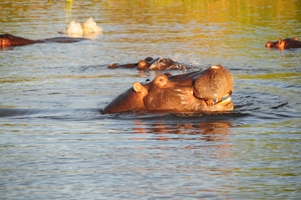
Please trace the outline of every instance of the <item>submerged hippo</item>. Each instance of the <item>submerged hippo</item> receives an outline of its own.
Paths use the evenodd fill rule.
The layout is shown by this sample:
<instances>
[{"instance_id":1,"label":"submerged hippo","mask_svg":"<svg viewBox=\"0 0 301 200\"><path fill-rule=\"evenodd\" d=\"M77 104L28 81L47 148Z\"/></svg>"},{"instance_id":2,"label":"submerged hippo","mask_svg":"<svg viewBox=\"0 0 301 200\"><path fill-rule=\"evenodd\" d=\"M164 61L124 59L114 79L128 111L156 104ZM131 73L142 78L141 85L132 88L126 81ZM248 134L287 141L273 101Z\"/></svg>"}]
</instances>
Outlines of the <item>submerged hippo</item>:
<instances>
[{"instance_id":1,"label":"submerged hippo","mask_svg":"<svg viewBox=\"0 0 301 200\"><path fill-rule=\"evenodd\" d=\"M63 37L59 37L49 38L38 40L32 40L16 36L9 34L5 33L7 34L0 34L0 47L3 48L13 46L20 46L38 43L48 43L52 42L57 43L73 43L78 42L84 40L88 40L84 38L77 38Z\"/></svg>"},{"instance_id":2,"label":"submerged hippo","mask_svg":"<svg viewBox=\"0 0 301 200\"><path fill-rule=\"evenodd\" d=\"M292 48L301 48L301 41L300 41L296 38L291 38L283 39L279 38L279 40L275 42L270 41L265 44L266 47L269 48L276 48L280 50L282 50Z\"/></svg>"},{"instance_id":3,"label":"submerged hippo","mask_svg":"<svg viewBox=\"0 0 301 200\"><path fill-rule=\"evenodd\" d=\"M114 63L109 65L108 68L114 69L117 68L136 68L140 70L164 70L177 69L184 70L188 69L188 67L174 61L169 58L167 59L163 58L159 58L153 59L152 57L148 57L143 60L141 60L137 63L123 64L119 65L118 63Z\"/></svg>"},{"instance_id":4,"label":"submerged hippo","mask_svg":"<svg viewBox=\"0 0 301 200\"><path fill-rule=\"evenodd\" d=\"M103 114L121 113L131 111L137 113L162 112L183 113L189 113L193 112L202 113L230 111L235 108L234 107L230 97L225 99L222 99L229 96L233 93L233 82L232 77L228 70L222 66L218 65L216 66L212 66L203 71L197 71L181 75L172 76L169 74L161 74L156 76L153 81L146 83L134 82L133 87L117 97L102 110Z\"/></svg>"}]
</instances>

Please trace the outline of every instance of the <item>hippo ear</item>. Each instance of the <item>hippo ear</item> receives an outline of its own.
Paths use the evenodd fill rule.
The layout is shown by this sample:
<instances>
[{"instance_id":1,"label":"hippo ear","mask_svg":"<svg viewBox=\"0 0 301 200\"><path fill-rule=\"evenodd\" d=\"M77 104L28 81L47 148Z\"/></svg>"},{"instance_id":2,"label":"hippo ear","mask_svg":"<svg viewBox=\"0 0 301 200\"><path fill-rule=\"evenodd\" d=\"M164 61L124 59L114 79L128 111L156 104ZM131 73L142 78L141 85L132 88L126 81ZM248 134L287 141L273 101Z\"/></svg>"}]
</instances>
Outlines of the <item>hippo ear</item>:
<instances>
[{"instance_id":1,"label":"hippo ear","mask_svg":"<svg viewBox=\"0 0 301 200\"><path fill-rule=\"evenodd\" d=\"M168 84L169 79L168 78L166 75L162 74L158 75L157 75L153 81L153 83L159 87L160 88L165 88Z\"/></svg>"},{"instance_id":2,"label":"hippo ear","mask_svg":"<svg viewBox=\"0 0 301 200\"><path fill-rule=\"evenodd\" d=\"M298 41L298 38L296 37L294 37L293 40Z\"/></svg>"},{"instance_id":3,"label":"hippo ear","mask_svg":"<svg viewBox=\"0 0 301 200\"><path fill-rule=\"evenodd\" d=\"M142 84L138 82L136 82L133 84L133 88L135 92L139 92L139 93L143 92L147 91L146 90Z\"/></svg>"},{"instance_id":4,"label":"hippo ear","mask_svg":"<svg viewBox=\"0 0 301 200\"><path fill-rule=\"evenodd\" d=\"M282 38L279 38L278 43L279 45L283 44L283 42Z\"/></svg>"}]
</instances>

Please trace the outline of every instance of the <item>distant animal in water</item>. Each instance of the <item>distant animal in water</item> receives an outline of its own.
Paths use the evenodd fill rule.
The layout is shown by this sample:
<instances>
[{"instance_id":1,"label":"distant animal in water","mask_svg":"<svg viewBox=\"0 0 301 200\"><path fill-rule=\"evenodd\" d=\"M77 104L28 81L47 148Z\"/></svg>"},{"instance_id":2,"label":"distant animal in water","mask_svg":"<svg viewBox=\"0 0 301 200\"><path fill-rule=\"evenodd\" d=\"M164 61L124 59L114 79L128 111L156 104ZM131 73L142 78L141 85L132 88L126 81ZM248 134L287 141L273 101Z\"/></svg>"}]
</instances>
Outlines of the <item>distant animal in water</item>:
<instances>
[{"instance_id":1,"label":"distant animal in water","mask_svg":"<svg viewBox=\"0 0 301 200\"><path fill-rule=\"evenodd\" d=\"M266 47L269 48L276 48L280 50L283 50L293 48L301 48L301 41L300 41L295 37L293 38L287 38L285 39L279 38L279 40L275 42L270 41L265 44Z\"/></svg>"},{"instance_id":2,"label":"distant animal in water","mask_svg":"<svg viewBox=\"0 0 301 200\"><path fill-rule=\"evenodd\" d=\"M152 57L148 57L143 60L138 61L137 63L123 64L114 63L109 65L108 68L114 69L117 68L136 68L140 70L169 70L174 69L185 70L190 68L186 66L177 62L176 62L169 58L168 59L164 58L159 58L153 59Z\"/></svg>"},{"instance_id":3,"label":"distant animal in water","mask_svg":"<svg viewBox=\"0 0 301 200\"><path fill-rule=\"evenodd\" d=\"M75 36L80 37L84 35L93 34L97 34L102 33L102 28L95 23L91 16L88 20L82 23L71 21L63 30L58 33L60 33L69 34L67 35L73 37Z\"/></svg>"},{"instance_id":4,"label":"distant animal in water","mask_svg":"<svg viewBox=\"0 0 301 200\"><path fill-rule=\"evenodd\" d=\"M5 34L0 34L0 48L4 48L14 46L20 46L33 44L38 43L73 43L85 40L87 40L88 39L82 38L77 38L63 37L59 37L49 38L37 40L33 40L17 36L15 36L7 33Z\"/></svg>"}]
</instances>

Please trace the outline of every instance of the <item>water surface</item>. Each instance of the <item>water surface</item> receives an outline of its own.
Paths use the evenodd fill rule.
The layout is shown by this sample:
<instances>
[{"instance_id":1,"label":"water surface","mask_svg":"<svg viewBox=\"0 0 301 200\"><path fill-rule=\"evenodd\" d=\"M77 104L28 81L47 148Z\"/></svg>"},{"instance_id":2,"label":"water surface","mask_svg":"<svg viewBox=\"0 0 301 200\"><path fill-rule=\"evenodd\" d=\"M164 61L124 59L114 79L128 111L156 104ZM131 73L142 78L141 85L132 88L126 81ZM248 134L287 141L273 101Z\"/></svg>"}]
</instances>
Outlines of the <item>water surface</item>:
<instances>
[{"instance_id":1,"label":"water surface","mask_svg":"<svg viewBox=\"0 0 301 200\"><path fill-rule=\"evenodd\" d=\"M91 17L103 28L104 32L90 40L72 44L37 44L0 50L0 193L3 199L156 199L160 198L183 199L298 199L301 194L301 161L300 150L301 106L300 102L301 76L300 63L301 49L281 51L265 49L264 44L270 40L276 40L280 37L301 37L301 5L299 1L290 0L262 1L212 1L206 0L184 1L75 1L68 3L61 1L5 1L0 1L0 33L8 33L32 39L62 36L58 33L72 20L82 22ZM170 114L162 115L136 115L132 114L102 115L99 111L116 96L127 89L136 81L142 82L162 72L149 71L143 72L133 69L107 69L108 65L115 62L124 63L135 62L148 56L169 58L193 66L193 70L204 69L211 65L220 64L228 68L234 76L235 90L232 99L235 105L234 112L220 115L179 116ZM170 71L174 74L186 73L182 71Z\"/></svg>"}]
</instances>

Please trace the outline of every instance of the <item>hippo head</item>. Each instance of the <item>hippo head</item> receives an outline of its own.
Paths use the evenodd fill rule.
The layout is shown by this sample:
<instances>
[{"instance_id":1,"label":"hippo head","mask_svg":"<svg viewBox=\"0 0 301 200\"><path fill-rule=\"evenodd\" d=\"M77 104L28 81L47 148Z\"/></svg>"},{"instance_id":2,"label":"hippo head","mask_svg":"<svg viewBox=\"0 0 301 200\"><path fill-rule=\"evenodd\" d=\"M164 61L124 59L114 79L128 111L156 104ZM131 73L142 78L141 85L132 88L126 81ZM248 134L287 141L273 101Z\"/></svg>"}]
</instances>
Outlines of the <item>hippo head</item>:
<instances>
[{"instance_id":1,"label":"hippo head","mask_svg":"<svg viewBox=\"0 0 301 200\"><path fill-rule=\"evenodd\" d=\"M295 37L293 38L289 38L285 39L279 38L279 40L275 42L270 41L265 44L266 47L269 48L276 48L280 50L282 50L290 48L301 48L301 42Z\"/></svg>"},{"instance_id":2,"label":"hippo head","mask_svg":"<svg viewBox=\"0 0 301 200\"><path fill-rule=\"evenodd\" d=\"M32 40L31 40L16 36L9 34L0 34L0 47L5 48L3 47L16 46L20 46L29 44L33 44L36 42Z\"/></svg>"},{"instance_id":3,"label":"hippo head","mask_svg":"<svg viewBox=\"0 0 301 200\"><path fill-rule=\"evenodd\" d=\"M12 45L12 41L10 37L12 35L8 34L1 34L0 37L0 46L2 47L11 46Z\"/></svg>"},{"instance_id":4,"label":"hippo head","mask_svg":"<svg viewBox=\"0 0 301 200\"><path fill-rule=\"evenodd\" d=\"M187 67L177 62L176 62L169 58L168 59L164 58L161 58L153 59L149 57L148 57L144 60L140 60L138 63L137 68L140 70L147 70L145 69L152 70L166 70L175 69L186 70L187 68ZM151 59L153 60L150 60Z\"/></svg>"},{"instance_id":5,"label":"hippo head","mask_svg":"<svg viewBox=\"0 0 301 200\"><path fill-rule=\"evenodd\" d=\"M185 113L197 112L198 113L218 112L231 111L234 107L230 97L227 97L232 94L233 88L233 82L231 74L222 66L212 66L202 72L200 71L193 72L181 75L172 76L169 74L161 74L156 76L153 81L146 83L141 83L135 82L132 88L119 96L103 109L103 113L117 113L131 111L142 113L149 112L162 112Z\"/></svg>"}]
</instances>

